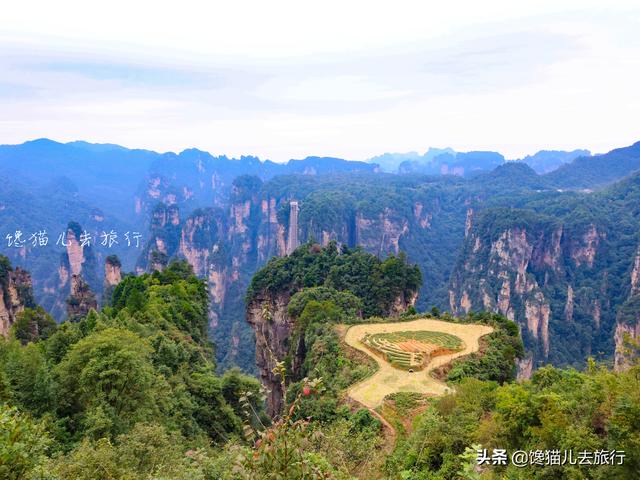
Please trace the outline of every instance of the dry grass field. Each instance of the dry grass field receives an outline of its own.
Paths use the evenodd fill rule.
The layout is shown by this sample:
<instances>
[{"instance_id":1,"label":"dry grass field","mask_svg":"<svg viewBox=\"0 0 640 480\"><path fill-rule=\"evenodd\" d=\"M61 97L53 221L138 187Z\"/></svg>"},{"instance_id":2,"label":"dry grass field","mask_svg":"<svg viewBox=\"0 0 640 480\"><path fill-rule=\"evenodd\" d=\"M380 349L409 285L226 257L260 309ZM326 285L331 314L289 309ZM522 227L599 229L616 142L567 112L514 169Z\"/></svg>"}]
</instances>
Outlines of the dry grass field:
<instances>
[{"instance_id":1,"label":"dry grass field","mask_svg":"<svg viewBox=\"0 0 640 480\"><path fill-rule=\"evenodd\" d=\"M415 392L427 395L442 395L450 388L444 383L432 377L429 372L438 367L446 364L458 357L478 351L480 337L493 332L492 328L486 325L460 324L431 319L419 319L414 321L373 324L360 324L351 326L346 332L344 339L348 345L373 357L379 365L379 369L375 374L351 387L348 392L350 397L368 407L374 409L381 405L385 396L397 392ZM439 332L447 335L440 336L439 345L445 342L447 347L452 349L459 348L458 350L428 359L424 369L412 372L394 367L381 355L376 355L372 349L363 343L364 339L376 338L391 339L406 343L407 353L412 348L424 348L414 343L433 343ZM456 344L456 339L462 343Z\"/></svg>"}]
</instances>

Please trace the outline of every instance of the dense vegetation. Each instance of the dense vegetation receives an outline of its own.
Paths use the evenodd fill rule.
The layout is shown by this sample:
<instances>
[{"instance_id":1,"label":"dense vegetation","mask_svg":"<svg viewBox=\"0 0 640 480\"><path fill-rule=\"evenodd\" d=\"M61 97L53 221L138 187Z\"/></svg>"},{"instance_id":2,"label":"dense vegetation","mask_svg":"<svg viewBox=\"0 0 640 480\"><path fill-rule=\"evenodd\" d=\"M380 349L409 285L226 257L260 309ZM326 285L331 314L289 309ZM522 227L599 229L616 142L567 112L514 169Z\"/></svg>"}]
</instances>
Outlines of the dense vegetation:
<instances>
[{"instance_id":1,"label":"dense vegetation","mask_svg":"<svg viewBox=\"0 0 640 480\"><path fill-rule=\"evenodd\" d=\"M450 383L455 384L468 377L496 382L500 384L515 380L516 376L516 361L524 356L524 349L517 324L501 315L487 312L478 312L459 317L453 317L446 313L440 317L443 320L458 323L471 323L489 325L495 330L481 339L480 351L455 360L449 365L437 372Z\"/></svg>"},{"instance_id":2,"label":"dense vegetation","mask_svg":"<svg viewBox=\"0 0 640 480\"><path fill-rule=\"evenodd\" d=\"M287 312L295 326L289 344L289 351L282 365L287 397L290 402L298 396L310 378L322 379L322 398L301 398L294 419L311 417L322 423L331 422L347 414L338 408L340 397L345 388L372 373L374 366L366 357L347 354L344 350L335 327L339 324L360 322L367 318L404 313L397 311L397 301L406 308L420 287L421 275L417 266L408 264L406 255L390 256L383 260L361 249L337 248L335 241L323 248L312 242L308 242L286 257L273 259L253 277L247 296L248 303L263 300L266 295L290 297Z\"/></svg>"},{"instance_id":3,"label":"dense vegetation","mask_svg":"<svg viewBox=\"0 0 640 480\"><path fill-rule=\"evenodd\" d=\"M220 377L214 373L213 349L207 338L207 296L204 283L193 276L188 264L175 262L162 273L125 278L114 291L112 305L99 313L92 311L77 323L66 322L57 327L41 309L25 309L12 327L12 339L0 341L0 396L3 439L0 448L0 477L9 479L32 478L76 479L81 478L216 478L214 474L205 474L214 462L207 452L210 446L244 438L244 430L265 421L258 382L233 370ZM240 403L239 398L247 395L251 399Z\"/></svg>"},{"instance_id":4,"label":"dense vegetation","mask_svg":"<svg viewBox=\"0 0 640 480\"><path fill-rule=\"evenodd\" d=\"M247 296L247 301L251 302L262 293L267 292L273 294L293 294L305 288L324 287L333 291L346 293L356 297L347 308L356 309L361 306L360 316L366 317L391 314L393 308L393 303L397 298L408 299L416 294L422 282L422 277L418 266L408 264L406 256L402 253L397 257L393 255L383 260L359 248L351 249L345 246L339 251L336 242L331 242L325 249L311 241L285 257L272 258L252 279ZM333 293L335 301L339 304L349 301L337 293ZM319 293L324 290L314 290ZM310 300L312 294L307 294Z\"/></svg>"},{"instance_id":5,"label":"dense vegetation","mask_svg":"<svg viewBox=\"0 0 640 480\"><path fill-rule=\"evenodd\" d=\"M628 147L615 149L604 155L589 156L579 157L571 163L562 166L553 172L549 173L547 177L550 183L560 188L593 188L605 185L620 179L640 169L640 163L638 159L640 155L640 141Z\"/></svg>"},{"instance_id":6,"label":"dense vegetation","mask_svg":"<svg viewBox=\"0 0 640 480\"><path fill-rule=\"evenodd\" d=\"M472 309L479 310L483 308L485 291L497 299L503 282L496 274L506 267L515 279L515 266L499 267L494 263L498 260L491 248L504 232L515 229L526 233L528 243L533 246L532 260L527 265L526 274L536 282L550 307L549 333L550 349L548 356L543 356L541 343L523 328L523 338L528 351L534 353L541 364L547 361L559 366L568 365L583 367L588 356L592 355L599 361L611 361L614 349L613 334L617 320L634 319L638 312L637 305L631 298L631 272L640 244L640 175L636 174L612 186L588 195L549 196L520 203L519 208L494 207L486 209L477 215L471 236L465 242L452 277L458 296L465 289L468 293ZM516 316L523 324L525 295L515 296L512 291L512 304ZM576 261L590 242L594 252L592 264L584 260ZM550 256L551 260L540 261L541 251L554 252L553 242L556 235L560 248ZM566 311L569 286L573 292L572 314L568 317ZM584 238L594 232L595 236L589 241ZM483 247L477 249L476 241ZM516 260L523 261L524 254ZM480 271L479 266L489 266Z\"/></svg>"},{"instance_id":7,"label":"dense vegetation","mask_svg":"<svg viewBox=\"0 0 640 480\"><path fill-rule=\"evenodd\" d=\"M640 373L638 366L620 375L593 365L584 373L573 370L560 370L549 366L538 370L530 381L499 386L494 382L469 378L459 383L455 393L430 401L429 407L414 420L412 432L400 441L386 463L386 471L390 478L400 478L408 480L437 479L634 479L640 469ZM560 450L563 459L565 450L572 450L575 461L581 451L612 450L625 451L623 465L545 465L536 465L519 468L508 462L508 466L477 465L477 451L486 448L490 454L495 449L506 449L509 456L518 449L527 452Z\"/></svg>"},{"instance_id":8,"label":"dense vegetation","mask_svg":"<svg viewBox=\"0 0 640 480\"><path fill-rule=\"evenodd\" d=\"M262 389L256 380L231 369L221 377L214 373L213 348L207 338L207 297L204 282L194 277L187 263L173 262L162 272L126 277L113 291L111 305L76 322L57 325L40 308L27 308L17 317L8 340L0 340L0 478L52 480L177 479L229 480L290 479L373 479L410 480L526 478L555 479L632 479L640 467L640 365L624 373L612 373L592 362L586 372L545 367L537 371L530 382L513 383L515 360L522 352L517 326L500 315L479 313L457 319L431 312L444 320L490 324L496 331L488 336L480 354L458 360L447 373L455 391L445 397L426 399L407 394L393 395L394 410L406 428L397 427L393 438L372 412L348 405L342 393L347 386L373 372L372 362L341 345L336 323L359 321L366 302L351 292L313 283L292 295L288 310L297 325L296 336L304 339L305 354L301 365L292 366L293 357L279 365L287 391L287 407L273 423L264 415ZM617 467L584 465L533 467L476 465L477 449L535 450L621 450L625 452L625 462ZM300 248L307 267L282 273L293 282L322 270L307 255L334 256L335 248L316 250L311 245ZM362 253L351 252L357 265Z\"/></svg>"},{"instance_id":9,"label":"dense vegetation","mask_svg":"<svg viewBox=\"0 0 640 480\"><path fill-rule=\"evenodd\" d=\"M434 305L441 309L449 308L448 284L464 243L466 211L473 209L476 215L486 208L522 208L565 220L593 218L599 221L617 217L616 199L612 197L607 211L591 212L588 204L594 197L578 190L598 188L627 176L640 168L638 144L593 157L581 157L550 174L538 175L523 162L505 162L493 171L467 177L375 174L373 164L314 158L282 164L246 157L236 160L191 149L178 154L131 150L113 145L93 145L80 142L65 144L42 140L0 148L0 177L7 179L0 186L0 222L11 231L21 229L24 233L45 230L50 234L48 248L27 247L26 256L21 249L9 248L4 251L32 273L37 301L59 322L65 315L64 301L69 292L55 296L62 247L53 245L57 236L72 219L96 237L101 230L140 231L144 239L140 249L128 248L123 241L109 250L93 247L94 265L84 265L82 275L99 298L102 287L102 265L106 256L116 252L127 272L137 265L145 270L152 264L164 265L180 253L178 247L185 222L202 213L207 218L205 228L197 230L188 247L206 248L218 269L238 276L237 280L225 282L225 299L216 314L220 320L214 332L220 369L236 365L251 373L253 366L252 335L243 321L243 297L251 277L275 252L275 227L262 221L261 202L275 200L281 227L288 226L288 202L293 198L300 202L300 239L324 241L327 235L350 247L360 245L369 252L382 257L401 250L423 270L424 282L417 307L424 310ZM552 360L561 364L582 364L589 353L611 358L612 319L620 302L616 301L604 312L614 312L603 323L602 332L593 332L587 314L576 315L577 330L587 341L578 348L551 341ZM232 232L234 221L231 205L250 201L250 218L244 220L246 229L242 237ZM629 231L638 225L625 222L606 233L626 237L611 247L621 255L631 249ZM499 155L474 152L456 156L470 167L474 156L485 166L494 165ZM161 228L149 217L179 213L179 223L168 222ZM588 284L581 293L582 305L591 301L596 288ZM552 337L561 338L568 333L556 319ZM564 301L557 285L551 285L556 305ZM609 274L610 278L623 278L619 274L620 263ZM257 252L267 237L269 241L265 251ZM154 251L163 242L166 253ZM225 245L214 253L215 242ZM434 151L421 160L433 160ZM528 352L535 349L525 338ZM432 172L439 173L437 161Z\"/></svg>"},{"instance_id":10,"label":"dense vegetation","mask_svg":"<svg viewBox=\"0 0 640 480\"><path fill-rule=\"evenodd\" d=\"M194 235L194 246L206 248L229 235L227 201L252 202L245 239L233 238L210 258L224 268L240 258L240 279L229 287L218 338L230 343L240 338L238 362L250 370L250 335L241 329L244 290L260 261L255 248L245 252L245 241L256 242L261 229L259 200L277 198L281 225L288 225L288 199L299 199L301 238L309 242L289 257L274 259L252 280L247 298L253 301L263 290L291 295L287 311L296 324L289 354L280 365L288 407L273 424L264 416L260 383L234 370L217 376L213 345L208 340L207 288L184 263L168 263L178 249L182 225L150 226L168 246L169 255L144 250L168 267L162 272L127 278L110 294L109 306L76 321L56 325L44 309L31 305L17 316L9 340L0 340L0 479L135 479L387 478L395 480L505 478L635 478L639 469L640 367L614 374L590 362L585 372L542 367L529 382L514 383L515 361L523 352L516 326L499 315L473 314L454 321L490 323L497 331L484 339L481 352L455 362L444 375L456 392L436 400L397 395L393 400L410 428L398 429L395 444L373 413L347 404L343 389L373 372L374 364L343 347L335 326L390 313L396 297L410 298L421 283L420 264L425 280L419 308L446 307L449 279L464 243L466 211L475 209L474 227L484 242L495 240L505 229L520 227L543 239L559 227L570 244L594 224L600 234L600 249L592 268L574 266L568 255L558 271L532 271L551 306L551 361L583 367L588 355L610 360L614 322L632 323L638 319L639 299L630 295L629 273L640 239L640 175L636 175L596 193L558 191L567 188L594 188L638 169L638 145L604 156L580 159L553 174L540 176L523 164L509 164L474 178L378 175L366 166L313 159L284 167L247 157L236 163L195 151L165 157L138 151L132 157L157 159L151 172L162 177L161 193L178 194L178 206L142 205L160 218L179 211L205 217L206 228ZM41 195L34 195L27 177L18 173L0 187L1 223L31 230L46 228L51 236L72 217L92 231L102 228L101 212L82 199L100 182L82 168L84 155L76 151L62 174L81 174L80 191L69 179L40 179ZM527 467L474 467L477 448L590 450L615 448L627 452L624 466ZM42 295L63 250L31 249L26 257L48 311L53 298ZM122 170L96 196L107 206L132 204L129 190L118 190ZM347 247L319 248L314 242L327 228ZM267 179L276 173L300 172L325 165L333 174L324 176L294 175ZM574 287L575 305L572 322L563 317L569 281ZM213 176L220 187L212 197L222 208L198 210L198 201L210 204ZM521 335L531 352L541 348L524 328ZM39 159L35 143L19 159ZM5 282L10 266L0 259L0 282ZM51 160L60 163L68 154L59 146ZM596 300L603 308L597 326L592 311ZM357 175L334 172L362 167L370 172ZM395 230L404 232L396 245L387 235ZM126 230L131 227L108 216L105 221ZM358 221L373 228L358 237ZM36 164L33 172L58 171ZM480 285L481 276L468 276L467 281ZM135 170L142 179L149 162ZM483 300L479 294L471 299L477 309ZM130 163L123 152L117 155L122 165ZM181 201L185 186L194 196ZM398 248L408 252L383 259Z\"/></svg>"}]
</instances>

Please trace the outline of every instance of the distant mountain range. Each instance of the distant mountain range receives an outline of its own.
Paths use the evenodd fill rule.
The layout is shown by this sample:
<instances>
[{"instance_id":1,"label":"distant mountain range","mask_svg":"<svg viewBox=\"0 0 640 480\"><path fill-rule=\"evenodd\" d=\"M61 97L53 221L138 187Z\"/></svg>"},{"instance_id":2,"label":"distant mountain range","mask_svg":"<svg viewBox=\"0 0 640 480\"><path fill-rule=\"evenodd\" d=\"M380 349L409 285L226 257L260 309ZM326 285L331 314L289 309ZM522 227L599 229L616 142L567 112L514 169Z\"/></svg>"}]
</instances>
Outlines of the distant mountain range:
<instances>
[{"instance_id":1,"label":"distant mountain range","mask_svg":"<svg viewBox=\"0 0 640 480\"><path fill-rule=\"evenodd\" d=\"M370 158L368 162L380 165L382 170L389 173L420 173L432 175L447 175L467 176L490 170L508 161L499 152L485 151L457 152L450 148L441 149L437 148L430 148L423 156L417 152L399 153L388 153ZM590 157L591 153L587 150L562 151L552 150L543 150L536 153L514 161L524 162L540 174L548 173L579 157Z\"/></svg>"},{"instance_id":2,"label":"distant mountain range","mask_svg":"<svg viewBox=\"0 0 640 480\"><path fill-rule=\"evenodd\" d=\"M250 278L271 256L287 254L293 244L313 239L324 244L332 240L352 247L358 245L379 256L403 251L421 267L425 280L418 307L460 310L487 308L508 313L523 327L530 363L523 370L548 362L581 364L589 351L613 360L618 309L625 305L625 326L631 322L629 277L640 240L640 229L632 210L640 164L640 143L592 157L587 151L542 152L518 161L507 161L497 152L456 152L450 149L430 149L426 154L386 154L366 162L310 157L281 164L249 156L233 159L190 148L178 154L128 149L117 145L80 142L62 143L41 139L18 145L0 146L0 240L4 240L0 253L32 272L35 299L60 320L67 314L72 274L81 275L100 300L106 282L104 266L108 256L116 253L125 273L162 268L171 257L186 258L206 282L211 301L210 324L221 366L238 364L249 370L254 366L252 333L244 320L244 294ZM111 248L54 245L60 232L75 236L84 231L94 236L111 229L142 234L140 248L129 248L122 241ZM47 249L27 244L20 248L6 246L17 229L26 235L44 229L51 235ZM510 276L509 295L502 291L505 275ZM564 308L571 297L573 313L567 317ZM486 262L495 262L495 270L482 270ZM539 263L552 258L553 270ZM578 337L580 348L569 347L569 343ZM567 333L567 327L582 333L574 337ZM395 168L400 175L381 171Z\"/></svg>"}]
</instances>

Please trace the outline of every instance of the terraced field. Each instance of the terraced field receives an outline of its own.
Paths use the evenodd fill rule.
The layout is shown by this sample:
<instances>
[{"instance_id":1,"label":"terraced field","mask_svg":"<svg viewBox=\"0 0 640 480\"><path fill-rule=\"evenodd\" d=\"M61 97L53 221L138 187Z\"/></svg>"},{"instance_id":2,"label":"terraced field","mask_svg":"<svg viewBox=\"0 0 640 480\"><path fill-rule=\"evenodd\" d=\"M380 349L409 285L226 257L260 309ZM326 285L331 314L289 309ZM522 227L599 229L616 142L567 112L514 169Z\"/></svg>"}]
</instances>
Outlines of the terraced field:
<instances>
[{"instance_id":1,"label":"terraced field","mask_svg":"<svg viewBox=\"0 0 640 480\"><path fill-rule=\"evenodd\" d=\"M399 331L401 332L366 334L361 341L374 352L379 354L394 367L409 370L415 370L422 369L431 357L457 351L463 347L463 343L458 337L444 332L424 331Z\"/></svg>"},{"instance_id":2,"label":"terraced field","mask_svg":"<svg viewBox=\"0 0 640 480\"><path fill-rule=\"evenodd\" d=\"M484 325L454 323L431 319L420 319L408 322L397 322L377 324L360 324L351 326L346 332L344 340L350 346L366 353L375 359L380 368L375 374L351 387L348 391L350 397L373 410L382 404L384 397L395 392L415 392L430 395L442 395L450 388L444 383L432 377L429 373L433 369L451 362L455 358L475 352L479 347L479 338L494 331L491 327ZM391 339L413 337L404 341L418 340L420 336L426 335L433 340L435 333L443 333L457 338L461 343L459 350L427 359L424 369L412 372L408 370L396 368L382 356L375 353L363 341L366 337L371 338L375 335L383 334L383 338ZM443 341L450 337L442 336Z\"/></svg>"}]
</instances>

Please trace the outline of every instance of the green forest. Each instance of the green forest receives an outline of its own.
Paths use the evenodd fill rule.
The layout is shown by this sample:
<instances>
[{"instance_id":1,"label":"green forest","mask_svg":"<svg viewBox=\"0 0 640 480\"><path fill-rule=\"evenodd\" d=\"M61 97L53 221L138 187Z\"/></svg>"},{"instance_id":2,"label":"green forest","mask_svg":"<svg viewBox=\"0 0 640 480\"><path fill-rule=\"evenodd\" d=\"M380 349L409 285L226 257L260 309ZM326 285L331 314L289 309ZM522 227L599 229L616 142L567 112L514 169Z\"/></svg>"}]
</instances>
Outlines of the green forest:
<instances>
[{"instance_id":1,"label":"green forest","mask_svg":"<svg viewBox=\"0 0 640 480\"><path fill-rule=\"evenodd\" d=\"M263 390L258 380L232 369L219 376L215 371L214 348L207 336L207 291L186 262L174 261L161 272L125 277L113 291L110 305L75 322L56 323L40 308L26 308L19 314L7 339L0 339L0 479L82 479L346 479L633 479L640 470L640 366L616 374L592 361L584 372L547 366L536 371L530 381L515 382L515 363L523 352L517 325L498 314L480 313L454 318L435 309L421 316L409 307L396 321L428 316L454 322L482 323L494 327L478 354L464 357L437 373L453 387L448 395L426 399L406 392L392 396L378 413L347 402L343 389L376 371L375 363L342 344L336 325L352 322L378 322L392 296L418 290L421 273L401 256L382 260L356 249L339 251L333 244L323 249L309 242L290 256L273 260L255 276L248 293L249 301L267 290L290 292L288 312L305 344L302 365L292 365L292 356L279 364L287 404L273 420L265 415ZM477 464L477 451L518 450L625 451L622 465L517 466Z\"/></svg>"}]
</instances>

